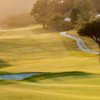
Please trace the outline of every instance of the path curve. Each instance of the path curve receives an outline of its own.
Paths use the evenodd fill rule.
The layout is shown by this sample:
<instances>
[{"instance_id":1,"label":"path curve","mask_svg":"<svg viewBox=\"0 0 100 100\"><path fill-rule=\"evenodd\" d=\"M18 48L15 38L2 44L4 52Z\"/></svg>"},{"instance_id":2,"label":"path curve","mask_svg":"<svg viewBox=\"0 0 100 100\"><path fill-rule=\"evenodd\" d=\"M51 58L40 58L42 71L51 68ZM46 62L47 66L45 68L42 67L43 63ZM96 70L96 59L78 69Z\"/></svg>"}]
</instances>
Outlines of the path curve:
<instances>
[{"instance_id":1,"label":"path curve","mask_svg":"<svg viewBox=\"0 0 100 100\"><path fill-rule=\"evenodd\" d=\"M77 42L77 46L78 46L80 50L90 53L95 54L99 54L99 52L89 49L86 45L83 40L75 36L70 35L65 32L61 32L60 34L65 37L73 39Z\"/></svg>"}]
</instances>

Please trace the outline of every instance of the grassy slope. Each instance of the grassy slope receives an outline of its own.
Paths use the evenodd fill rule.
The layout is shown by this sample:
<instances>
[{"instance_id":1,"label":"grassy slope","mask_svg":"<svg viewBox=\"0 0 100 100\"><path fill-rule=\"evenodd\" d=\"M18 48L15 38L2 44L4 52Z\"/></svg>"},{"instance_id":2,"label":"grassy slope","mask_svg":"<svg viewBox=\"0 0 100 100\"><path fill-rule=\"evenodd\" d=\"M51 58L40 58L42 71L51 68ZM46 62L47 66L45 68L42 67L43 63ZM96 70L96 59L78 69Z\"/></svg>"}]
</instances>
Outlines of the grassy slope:
<instances>
[{"instance_id":1,"label":"grassy slope","mask_svg":"<svg viewBox=\"0 0 100 100\"><path fill-rule=\"evenodd\" d=\"M69 71L73 70L80 71L100 72L98 69L99 69L98 57L94 55L90 54L80 51L76 45L75 41L70 39L65 38L61 36L57 33L56 32L44 31L41 28L41 26L37 26L39 27L36 27L32 30L21 31L17 31L1 32L0 37L0 57L2 61L11 66L6 66L1 69L0 70L0 71L5 72L19 73L22 72L56 72Z\"/></svg>"},{"instance_id":2,"label":"grassy slope","mask_svg":"<svg viewBox=\"0 0 100 100\"><path fill-rule=\"evenodd\" d=\"M44 74L40 76L30 78L26 80L20 81L0 81L0 96L0 100L52 100L56 100L54 99L61 100L100 100L100 92L99 94L100 88L100 74L100 68L100 64L98 61L98 57L99 56L90 54L80 51L76 45L75 41L72 40L61 36L58 33L54 32L46 31L42 30L41 26L38 26L33 28L33 30L19 31L17 31L1 32L0 37L0 44L1 42L0 49L0 55L1 59L0 63L1 61L3 65L3 68L1 64L0 72L1 74L6 73L12 73L33 72L44 72Z\"/></svg>"}]
</instances>

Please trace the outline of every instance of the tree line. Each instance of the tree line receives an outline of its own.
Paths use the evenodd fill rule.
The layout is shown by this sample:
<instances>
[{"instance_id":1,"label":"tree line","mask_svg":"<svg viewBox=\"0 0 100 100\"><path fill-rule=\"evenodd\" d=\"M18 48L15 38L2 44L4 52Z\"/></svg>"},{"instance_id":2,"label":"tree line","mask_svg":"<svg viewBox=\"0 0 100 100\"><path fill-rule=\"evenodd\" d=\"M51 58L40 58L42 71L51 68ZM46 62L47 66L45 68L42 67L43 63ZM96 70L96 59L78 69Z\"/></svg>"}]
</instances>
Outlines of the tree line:
<instances>
[{"instance_id":1,"label":"tree line","mask_svg":"<svg viewBox=\"0 0 100 100\"><path fill-rule=\"evenodd\" d=\"M82 0L37 0L31 12L31 15L33 15L38 23L39 23L43 24L43 28L45 29L49 27L57 29L61 29L64 30L66 26L68 28L73 28L75 24L82 23L83 21L87 21L91 19L95 16L96 11L95 9L95 5L93 1L94 0L84 0L86 1ZM71 23L65 22L64 20L66 17L71 18Z\"/></svg>"},{"instance_id":2,"label":"tree line","mask_svg":"<svg viewBox=\"0 0 100 100\"><path fill-rule=\"evenodd\" d=\"M64 15L68 12L69 12L72 7L73 7L73 3L71 2L74 0L37 0L36 4L34 5L31 13L35 18L39 24L40 23L43 24L43 28L47 28L47 26L51 26L55 28L57 28L61 26L61 23L64 24ZM63 24L62 26L64 26Z\"/></svg>"}]
</instances>

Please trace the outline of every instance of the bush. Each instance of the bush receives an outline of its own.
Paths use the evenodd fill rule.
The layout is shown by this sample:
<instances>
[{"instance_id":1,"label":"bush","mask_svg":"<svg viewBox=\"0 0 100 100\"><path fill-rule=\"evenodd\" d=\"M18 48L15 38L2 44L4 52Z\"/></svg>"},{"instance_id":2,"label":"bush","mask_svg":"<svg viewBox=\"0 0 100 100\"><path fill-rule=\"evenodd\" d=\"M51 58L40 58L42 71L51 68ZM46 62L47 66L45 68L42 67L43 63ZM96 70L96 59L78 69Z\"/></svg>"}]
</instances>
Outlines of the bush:
<instances>
[{"instance_id":1,"label":"bush","mask_svg":"<svg viewBox=\"0 0 100 100\"><path fill-rule=\"evenodd\" d=\"M82 36L86 36L91 38L96 42L97 42L100 47L100 19L97 20L94 20L86 23L79 29L78 34Z\"/></svg>"}]
</instances>

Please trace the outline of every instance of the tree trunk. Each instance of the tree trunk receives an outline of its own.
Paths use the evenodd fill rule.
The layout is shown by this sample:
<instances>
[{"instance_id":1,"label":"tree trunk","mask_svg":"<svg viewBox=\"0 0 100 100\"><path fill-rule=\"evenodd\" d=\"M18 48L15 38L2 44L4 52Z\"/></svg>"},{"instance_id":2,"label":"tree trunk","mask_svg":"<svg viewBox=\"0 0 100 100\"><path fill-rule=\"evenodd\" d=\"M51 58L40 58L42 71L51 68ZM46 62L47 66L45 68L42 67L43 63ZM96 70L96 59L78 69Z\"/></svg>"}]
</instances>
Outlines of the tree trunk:
<instances>
[{"instance_id":1,"label":"tree trunk","mask_svg":"<svg viewBox=\"0 0 100 100\"><path fill-rule=\"evenodd\" d=\"M43 24L43 29L45 29L45 24Z\"/></svg>"},{"instance_id":2,"label":"tree trunk","mask_svg":"<svg viewBox=\"0 0 100 100\"><path fill-rule=\"evenodd\" d=\"M45 29L47 29L47 24L45 23L43 23L43 29L47 30Z\"/></svg>"}]
</instances>

